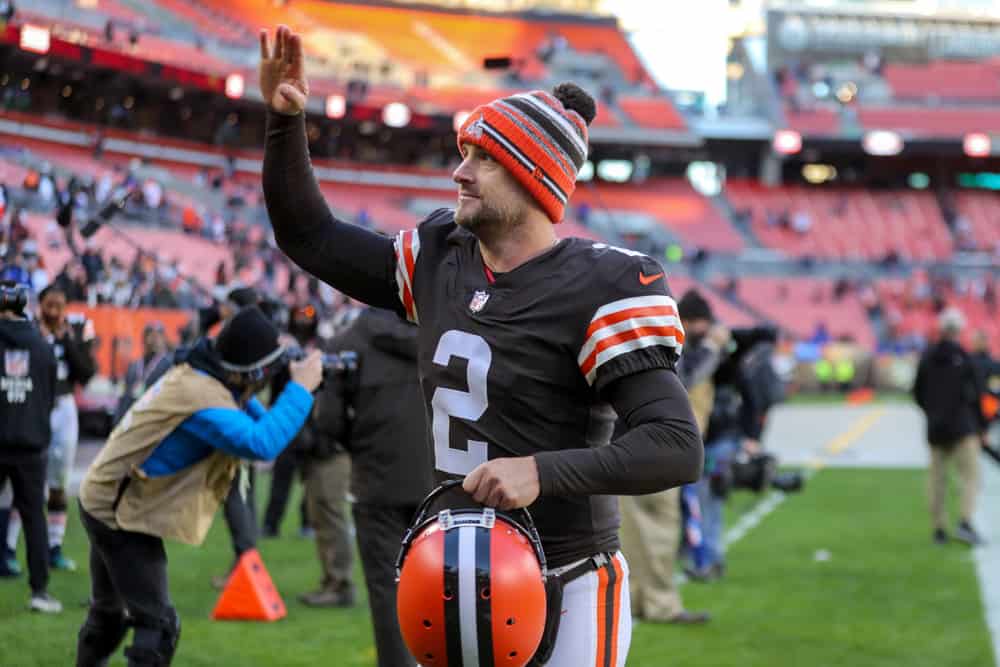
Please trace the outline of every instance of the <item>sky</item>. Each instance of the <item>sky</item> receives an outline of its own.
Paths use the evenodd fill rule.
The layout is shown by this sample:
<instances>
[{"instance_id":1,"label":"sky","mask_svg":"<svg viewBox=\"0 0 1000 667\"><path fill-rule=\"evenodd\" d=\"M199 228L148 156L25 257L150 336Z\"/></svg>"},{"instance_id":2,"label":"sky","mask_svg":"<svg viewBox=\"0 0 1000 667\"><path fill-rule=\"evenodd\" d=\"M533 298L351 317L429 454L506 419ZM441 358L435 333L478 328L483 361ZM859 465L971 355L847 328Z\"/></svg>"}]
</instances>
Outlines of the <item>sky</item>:
<instances>
[{"instance_id":1,"label":"sky","mask_svg":"<svg viewBox=\"0 0 1000 667\"><path fill-rule=\"evenodd\" d=\"M704 91L709 104L716 104L725 100L725 66L727 51L727 26L730 19L727 0L605 0L604 9L617 16L624 29L629 33L634 47L653 76L666 88Z\"/></svg>"}]
</instances>

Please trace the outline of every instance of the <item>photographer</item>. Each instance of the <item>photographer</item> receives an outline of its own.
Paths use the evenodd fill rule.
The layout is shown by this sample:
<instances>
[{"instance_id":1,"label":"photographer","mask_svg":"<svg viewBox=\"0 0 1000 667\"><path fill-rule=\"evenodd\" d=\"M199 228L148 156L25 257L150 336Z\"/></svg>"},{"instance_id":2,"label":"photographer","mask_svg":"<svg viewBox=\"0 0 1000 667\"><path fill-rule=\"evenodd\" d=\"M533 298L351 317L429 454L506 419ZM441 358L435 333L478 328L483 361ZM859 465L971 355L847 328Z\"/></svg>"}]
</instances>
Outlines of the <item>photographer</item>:
<instances>
[{"instance_id":1,"label":"photographer","mask_svg":"<svg viewBox=\"0 0 1000 667\"><path fill-rule=\"evenodd\" d=\"M354 496L353 515L372 616L379 667L413 667L415 663L402 640L397 619L394 563L404 535L421 500L432 488L432 458L427 436L427 425L416 366L417 329L388 311L366 307L346 330L333 339L330 347L346 358L349 351L357 354L356 372L341 373L339 382L334 385L329 382L317 400L317 424L327 441L337 433L350 453L350 492ZM306 493L311 494L322 478L312 467ZM343 486L328 498L330 503L343 508ZM316 511L313 515L318 535L324 513ZM335 474L345 474L346 466L340 461L328 465L338 469Z\"/></svg>"},{"instance_id":2,"label":"photographer","mask_svg":"<svg viewBox=\"0 0 1000 667\"><path fill-rule=\"evenodd\" d=\"M44 513L44 494L47 453L51 437L50 415L54 404L57 378L56 362L50 347L23 312L27 302L27 289L5 281L0 286L0 351L4 361L0 381L0 489L11 479L14 505L22 518L26 538L31 591L30 609L41 612L56 613L62 610L61 604L47 593L49 573L49 555Z\"/></svg>"},{"instance_id":3,"label":"photographer","mask_svg":"<svg viewBox=\"0 0 1000 667\"><path fill-rule=\"evenodd\" d=\"M693 612L685 609L674 579L675 561L682 533L681 489L675 488L658 493L632 497L624 495L620 500L622 523L621 532L623 551L628 554L630 565L629 583L633 614L641 620L681 625L701 625L711 620L708 612ZM721 351L729 342L729 330L715 323L710 304L694 289L686 292L677 305L685 335L685 349L677 365L677 372L687 391L700 432L704 433L712 406L714 391L712 376L721 361Z\"/></svg>"},{"instance_id":4,"label":"photographer","mask_svg":"<svg viewBox=\"0 0 1000 667\"><path fill-rule=\"evenodd\" d=\"M705 471L698 485L698 498L702 516L702 547L696 568L688 573L694 580L703 581L723 577L725 570L722 536L724 503L732 484L732 464L743 455L756 455L760 450L759 441L767 411L775 399L768 395L772 388L763 385L755 375L763 364L770 364L769 345L777 341L777 332L772 326L730 330L731 338L713 378L715 392L705 437Z\"/></svg>"},{"instance_id":5,"label":"photographer","mask_svg":"<svg viewBox=\"0 0 1000 667\"><path fill-rule=\"evenodd\" d=\"M301 433L275 460L272 470L270 492L264 515L262 533L264 537L277 537L288 502L296 473L300 474L304 484L305 478L305 453L313 433L312 420L309 420ZM319 317L315 306L309 304L293 309L287 323L288 333L299 348L308 351L317 348ZM311 529L307 516L306 502L304 498L300 510L300 536L309 536ZM271 388L274 395L282 389L277 383Z\"/></svg>"},{"instance_id":6,"label":"photographer","mask_svg":"<svg viewBox=\"0 0 1000 667\"><path fill-rule=\"evenodd\" d=\"M179 636L180 622L168 594L165 538L200 546L208 532L215 513L241 468L241 459L272 460L289 443L305 422L313 403L311 393L321 383L322 369L319 353L290 364L290 381L268 411L252 398L287 363L277 329L256 306L241 310L226 323L215 342L203 338L190 350L177 355L177 364L133 405L88 470L80 488L81 518L90 540L91 607L78 636L77 667L94 667L104 664L122 640L129 626L136 628L133 644L126 652L129 667L170 665Z\"/></svg>"}]
</instances>

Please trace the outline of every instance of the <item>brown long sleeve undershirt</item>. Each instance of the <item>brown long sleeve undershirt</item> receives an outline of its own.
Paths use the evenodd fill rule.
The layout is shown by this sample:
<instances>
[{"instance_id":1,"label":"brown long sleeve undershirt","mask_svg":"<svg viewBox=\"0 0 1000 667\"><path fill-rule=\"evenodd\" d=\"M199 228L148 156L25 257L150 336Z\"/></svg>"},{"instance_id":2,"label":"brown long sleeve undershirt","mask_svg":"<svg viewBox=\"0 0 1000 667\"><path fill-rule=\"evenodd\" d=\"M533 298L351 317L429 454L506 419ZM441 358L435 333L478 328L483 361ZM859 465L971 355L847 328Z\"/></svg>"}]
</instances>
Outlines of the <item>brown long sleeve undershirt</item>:
<instances>
[{"instance_id":1,"label":"brown long sleeve undershirt","mask_svg":"<svg viewBox=\"0 0 1000 667\"><path fill-rule=\"evenodd\" d=\"M703 445L686 392L673 370L658 368L628 375L612 382L605 390L605 395L626 426L626 431L607 446L543 452L535 455L538 468L542 495L566 496L581 495L639 495L652 493L694 482L700 478L703 465Z\"/></svg>"},{"instance_id":2,"label":"brown long sleeve undershirt","mask_svg":"<svg viewBox=\"0 0 1000 667\"><path fill-rule=\"evenodd\" d=\"M610 383L603 393L629 428L608 447L570 449L536 454L542 494L561 496L601 494L626 495L650 493L698 480L701 473L703 452L700 437L684 388L672 370L656 369L631 374ZM318 185L310 162L303 115L287 116L269 112L262 181L266 204L279 247L300 267L339 290L365 303L402 312L395 284L395 254L392 240L337 219L330 211Z\"/></svg>"},{"instance_id":3,"label":"brown long sleeve undershirt","mask_svg":"<svg viewBox=\"0 0 1000 667\"><path fill-rule=\"evenodd\" d=\"M321 192L310 162L303 114L291 116L269 112L268 117L262 179L266 205L278 245L285 254L306 271L355 299L376 306L402 312L395 284L395 257L392 239L337 219L330 210Z\"/></svg>"}]
</instances>

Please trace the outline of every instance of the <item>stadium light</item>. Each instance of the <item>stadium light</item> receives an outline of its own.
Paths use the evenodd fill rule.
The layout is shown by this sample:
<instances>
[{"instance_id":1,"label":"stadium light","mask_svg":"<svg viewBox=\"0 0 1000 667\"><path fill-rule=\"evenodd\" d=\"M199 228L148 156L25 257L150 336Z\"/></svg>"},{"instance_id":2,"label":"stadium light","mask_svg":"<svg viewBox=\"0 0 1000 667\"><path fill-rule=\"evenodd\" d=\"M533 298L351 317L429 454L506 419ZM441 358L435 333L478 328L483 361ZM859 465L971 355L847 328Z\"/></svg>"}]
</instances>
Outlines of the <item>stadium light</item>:
<instances>
[{"instance_id":1,"label":"stadium light","mask_svg":"<svg viewBox=\"0 0 1000 667\"><path fill-rule=\"evenodd\" d=\"M325 106L325 113L328 118L335 119L342 119L346 114L346 99L343 95L335 94L327 95Z\"/></svg>"},{"instance_id":2,"label":"stadium light","mask_svg":"<svg viewBox=\"0 0 1000 667\"><path fill-rule=\"evenodd\" d=\"M461 110L454 113L453 118L453 129L457 134L463 124L464 124L471 112L467 110Z\"/></svg>"},{"instance_id":3,"label":"stadium light","mask_svg":"<svg viewBox=\"0 0 1000 667\"><path fill-rule=\"evenodd\" d=\"M243 96L245 88L244 78L239 73L234 73L227 76L225 83L225 96L231 99L238 99Z\"/></svg>"},{"instance_id":4,"label":"stadium light","mask_svg":"<svg viewBox=\"0 0 1000 667\"><path fill-rule=\"evenodd\" d=\"M887 130L875 130L865 134L862 140L862 147L868 154L876 156L889 156L898 155L903 149L904 144L903 140L899 134L895 132Z\"/></svg>"},{"instance_id":5,"label":"stadium light","mask_svg":"<svg viewBox=\"0 0 1000 667\"><path fill-rule=\"evenodd\" d=\"M774 135L772 145L775 152L782 155L791 155L799 153L802 148L802 141L801 134L796 131L788 129L782 129L776 131Z\"/></svg>"},{"instance_id":6,"label":"stadium light","mask_svg":"<svg viewBox=\"0 0 1000 667\"><path fill-rule=\"evenodd\" d=\"M989 135L982 133L969 133L964 136L963 145L963 149L966 156L976 158L987 157L991 154L992 148L992 143Z\"/></svg>"},{"instance_id":7,"label":"stadium light","mask_svg":"<svg viewBox=\"0 0 1000 667\"><path fill-rule=\"evenodd\" d=\"M801 172L804 179L811 184L821 184L828 181L834 180L837 176L837 169L831 165L810 163L803 166Z\"/></svg>"},{"instance_id":8,"label":"stadium light","mask_svg":"<svg viewBox=\"0 0 1000 667\"><path fill-rule=\"evenodd\" d=\"M47 54L50 48L50 32L48 28L29 24L26 24L21 27L19 47L23 50L41 54Z\"/></svg>"},{"instance_id":9,"label":"stadium light","mask_svg":"<svg viewBox=\"0 0 1000 667\"><path fill-rule=\"evenodd\" d=\"M601 161L597 165L597 174L603 181L618 183L624 183L629 181L632 176L634 166L632 162L625 160L610 159Z\"/></svg>"},{"instance_id":10,"label":"stadium light","mask_svg":"<svg viewBox=\"0 0 1000 667\"><path fill-rule=\"evenodd\" d=\"M387 105L383 108L382 119L384 124L393 128L400 128L404 127L410 122L411 116L411 112L407 105L400 102L394 102Z\"/></svg>"}]
</instances>

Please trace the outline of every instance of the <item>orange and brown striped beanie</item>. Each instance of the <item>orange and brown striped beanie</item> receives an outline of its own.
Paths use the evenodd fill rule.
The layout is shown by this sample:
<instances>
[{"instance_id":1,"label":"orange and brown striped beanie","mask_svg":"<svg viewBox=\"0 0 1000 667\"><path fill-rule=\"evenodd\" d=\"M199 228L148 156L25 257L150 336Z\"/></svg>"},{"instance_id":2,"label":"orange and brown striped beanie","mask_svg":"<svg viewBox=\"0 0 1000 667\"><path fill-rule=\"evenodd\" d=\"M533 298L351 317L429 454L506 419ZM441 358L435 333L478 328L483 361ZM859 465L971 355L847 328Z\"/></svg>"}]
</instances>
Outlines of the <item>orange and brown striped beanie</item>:
<instances>
[{"instance_id":1,"label":"orange and brown striped beanie","mask_svg":"<svg viewBox=\"0 0 1000 667\"><path fill-rule=\"evenodd\" d=\"M554 224L562 220L566 203L574 190L578 173L588 156L588 125L596 113L593 99L574 84L559 84L552 94L537 90L498 99L474 109L462 125L458 134L458 148L467 143L479 146L505 167L533 197Z\"/></svg>"}]
</instances>

